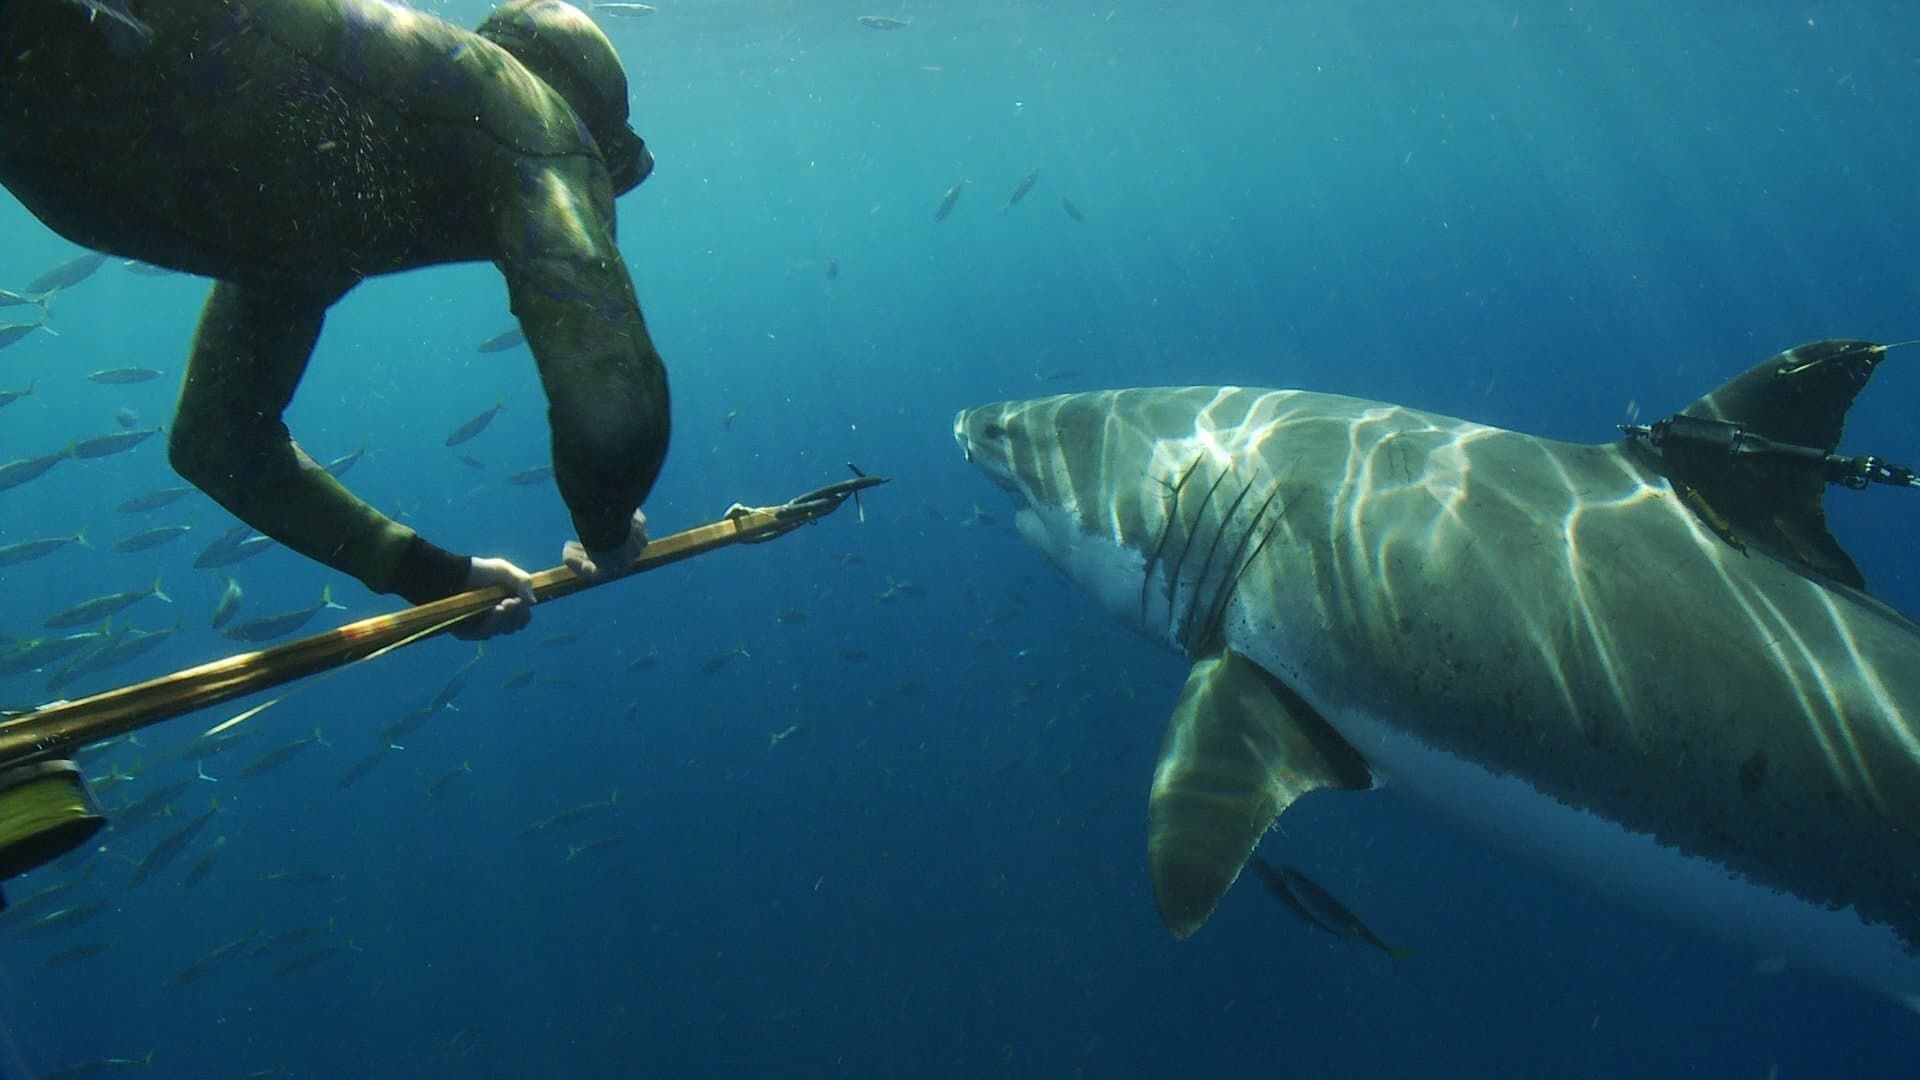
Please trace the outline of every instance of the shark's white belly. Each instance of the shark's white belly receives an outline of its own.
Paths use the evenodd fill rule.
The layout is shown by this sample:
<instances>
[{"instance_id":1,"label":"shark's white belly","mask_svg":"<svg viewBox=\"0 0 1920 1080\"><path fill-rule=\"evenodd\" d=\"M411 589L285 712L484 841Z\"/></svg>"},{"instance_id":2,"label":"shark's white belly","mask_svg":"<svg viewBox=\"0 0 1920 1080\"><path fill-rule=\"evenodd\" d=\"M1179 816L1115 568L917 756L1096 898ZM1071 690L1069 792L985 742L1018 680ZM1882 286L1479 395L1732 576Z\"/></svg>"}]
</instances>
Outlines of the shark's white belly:
<instances>
[{"instance_id":1,"label":"shark's white belly","mask_svg":"<svg viewBox=\"0 0 1920 1080\"><path fill-rule=\"evenodd\" d=\"M1377 776L1413 803L1451 819L1472 832L1609 895L1677 919L1753 951L1756 958L1781 957L1891 995L1920 1011L1920 958L1907 953L1888 926L1866 923L1850 908L1833 910L1746 880L1716 862L1686 854L1589 811L1560 802L1515 777L1498 775L1474 762L1435 749L1374 716L1357 712L1325 718L1373 767Z\"/></svg>"}]
</instances>

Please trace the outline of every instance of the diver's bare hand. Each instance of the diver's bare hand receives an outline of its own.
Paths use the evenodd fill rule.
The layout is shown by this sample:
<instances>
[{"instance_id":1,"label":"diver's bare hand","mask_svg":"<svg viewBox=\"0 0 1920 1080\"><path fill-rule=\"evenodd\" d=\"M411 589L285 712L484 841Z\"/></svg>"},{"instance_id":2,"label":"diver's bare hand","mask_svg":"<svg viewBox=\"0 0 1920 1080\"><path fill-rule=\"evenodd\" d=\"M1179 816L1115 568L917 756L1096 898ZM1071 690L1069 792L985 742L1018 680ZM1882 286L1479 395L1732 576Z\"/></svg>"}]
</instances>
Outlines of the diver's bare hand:
<instances>
[{"instance_id":1,"label":"diver's bare hand","mask_svg":"<svg viewBox=\"0 0 1920 1080\"><path fill-rule=\"evenodd\" d=\"M482 615L467 620L453 630L454 636L468 640L478 640L516 632L526 627L530 622L535 599L531 583L531 575L505 559L472 557L465 585L468 591L494 585L506 585L513 593Z\"/></svg>"},{"instance_id":2,"label":"diver's bare hand","mask_svg":"<svg viewBox=\"0 0 1920 1080\"><path fill-rule=\"evenodd\" d=\"M633 516L627 541L621 548L605 551L588 552L577 539L567 542L563 548L563 563L577 575L590 580L605 577L616 577L627 573L647 543L645 512L636 510Z\"/></svg>"}]
</instances>

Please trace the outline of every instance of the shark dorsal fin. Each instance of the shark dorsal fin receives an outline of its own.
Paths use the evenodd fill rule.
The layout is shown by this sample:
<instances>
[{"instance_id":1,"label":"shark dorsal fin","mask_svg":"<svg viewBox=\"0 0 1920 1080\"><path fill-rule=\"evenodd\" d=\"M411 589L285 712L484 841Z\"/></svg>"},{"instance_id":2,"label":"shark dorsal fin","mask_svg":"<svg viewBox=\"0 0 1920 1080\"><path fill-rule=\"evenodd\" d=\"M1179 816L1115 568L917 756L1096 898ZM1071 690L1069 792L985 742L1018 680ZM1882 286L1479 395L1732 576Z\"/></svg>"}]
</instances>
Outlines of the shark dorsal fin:
<instances>
[{"instance_id":1,"label":"shark dorsal fin","mask_svg":"<svg viewBox=\"0 0 1920 1080\"><path fill-rule=\"evenodd\" d=\"M1803 460L1729 454L1723 447L1693 442L1670 442L1659 451L1661 468L1698 516L1735 546L1750 546L1848 586L1864 589L1864 580L1856 565L1828 530L1823 503L1827 474ZM1838 445L1847 412L1885 354L1884 346L1858 340L1828 340L1797 346L1758 364L1688 406L1680 415L1737 424L1742 431L1781 443L1833 452Z\"/></svg>"}]
</instances>

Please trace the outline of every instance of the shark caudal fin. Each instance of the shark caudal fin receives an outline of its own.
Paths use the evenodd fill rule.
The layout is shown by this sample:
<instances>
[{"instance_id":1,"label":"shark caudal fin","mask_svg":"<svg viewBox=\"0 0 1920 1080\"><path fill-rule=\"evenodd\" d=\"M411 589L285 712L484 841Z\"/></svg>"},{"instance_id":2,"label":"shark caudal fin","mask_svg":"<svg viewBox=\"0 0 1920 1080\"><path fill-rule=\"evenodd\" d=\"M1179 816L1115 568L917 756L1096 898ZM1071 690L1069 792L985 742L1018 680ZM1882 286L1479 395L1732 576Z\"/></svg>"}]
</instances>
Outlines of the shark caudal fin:
<instances>
[{"instance_id":1,"label":"shark caudal fin","mask_svg":"<svg viewBox=\"0 0 1920 1080\"><path fill-rule=\"evenodd\" d=\"M1165 923L1177 938L1186 938L1202 925L1240 873L1264 831L1299 797L1322 788L1365 789L1373 782L1364 761L1307 704L1250 661L1224 649L1196 661L1175 708L1156 768L1149 804L1149 863L1156 900Z\"/></svg>"},{"instance_id":2,"label":"shark caudal fin","mask_svg":"<svg viewBox=\"0 0 1920 1080\"><path fill-rule=\"evenodd\" d=\"M1847 412L1886 353L1885 346L1857 340L1829 340L1797 346L1760 363L1691 404L1667 424L1652 450L1661 470L1702 521L1736 547L1753 547L1847 586L1865 588L1861 572L1828 529L1822 500L1830 475L1821 457L1835 453ZM1754 453L1753 443L1765 441L1819 453ZM1711 423L1687 427L1686 418Z\"/></svg>"}]
</instances>

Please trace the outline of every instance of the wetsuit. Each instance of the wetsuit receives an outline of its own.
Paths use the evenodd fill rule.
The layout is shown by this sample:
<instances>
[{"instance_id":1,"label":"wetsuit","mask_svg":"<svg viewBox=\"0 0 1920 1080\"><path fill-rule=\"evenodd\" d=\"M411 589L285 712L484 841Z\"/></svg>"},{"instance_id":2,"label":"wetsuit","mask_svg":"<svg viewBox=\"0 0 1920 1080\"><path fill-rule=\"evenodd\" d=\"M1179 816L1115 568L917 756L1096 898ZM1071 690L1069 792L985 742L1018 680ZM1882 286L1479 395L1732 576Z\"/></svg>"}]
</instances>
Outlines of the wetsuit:
<instances>
[{"instance_id":1,"label":"wetsuit","mask_svg":"<svg viewBox=\"0 0 1920 1080\"><path fill-rule=\"evenodd\" d=\"M644 179L652 160L626 125L625 78L603 37L579 11L549 0L516 0L512 26L492 16L482 30L525 30L519 39L492 34L515 51L414 9L372 0L7 0L0 4L0 180L45 224L77 244L217 279L202 314L171 435L170 457L178 471L255 529L378 590L424 602L463 588L469 560L441 550L356 498L295 445L282 420L330 306L365 277L444 263L491 260L501 269L548 397L555 479L588 551L620 549L663 461L669 435L667 381L615 243L614 197Z\"/></svg>"}]
</instances>

